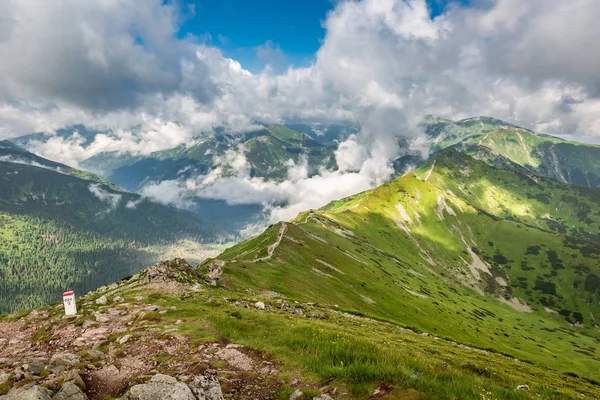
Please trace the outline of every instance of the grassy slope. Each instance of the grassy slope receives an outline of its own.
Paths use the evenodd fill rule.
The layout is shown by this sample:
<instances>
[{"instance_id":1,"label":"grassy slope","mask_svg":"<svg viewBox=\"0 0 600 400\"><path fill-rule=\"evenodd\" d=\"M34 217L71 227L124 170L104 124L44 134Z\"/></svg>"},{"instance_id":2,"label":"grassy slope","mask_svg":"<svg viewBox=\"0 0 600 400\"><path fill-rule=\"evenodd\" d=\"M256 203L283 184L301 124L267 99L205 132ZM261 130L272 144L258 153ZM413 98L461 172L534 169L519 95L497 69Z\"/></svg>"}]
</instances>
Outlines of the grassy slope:
<instances>
[{"instance_id":1,"label":"grassy slope","mask_svg":"<svg viewBox=\"0 0 600 400\"><path fill-rule=\"evenodd\" d=\"M485 117L477 117L454 122L447 120L438 120L428 121L424 128L431 139L431 150L435 152L457 144L460 150L477 157L493 165L497 165L498 156L505 158L536 174L558 180L562 182L591 187L600 187L600 146L566 141L552 136L538 135L530 131L499 120Z\"/></svg>"},{"instance_id":2,"label":"grassy slope","mask_svg":"<svg viewBox=\"0 0 600 400\"><path fill-rule=\"evenodd\" d=\"M269 377L258 371L246 371L237 375L224 365L191 354L160 349L150 355L159 372L177 376L182 364L192 362L196 370L218 369L220 377L236 377L246 382L257 375L279 386L276 399L287 399L295 388L300 388L308 399L320 393L323 386L328 391L337 390L336 399L367 399L377 387L384 388L379 398L420 400L459 399L561 399L597 398L600 387L597 383L494 353L469 348L451 341L401 328L397 324L363 318L340 312L328 304L310 304L279 297L262 296L246 287L241 290L204 286L200 292L164 293L141 284L143 278L135 277L120 286L114 285L104 291L78 298L79 315L73 320L62 319L62 305L50 306L37 311L44 319L33 317L39 328L34 337L51 338L73 325L80 326L94 318L94 313L100 309L95 300L103 294L111 299L120 294L126 299L123 304L109 303L109 307L131 311L131 305L153 304L157 311L130 315L132 322L95 349L114 355L109 365L120 364L119 358L131 351L130 344L119 344L116 339L131 333L134 342L146 343L149 348L158 335L179 344L183 335L190 337L192 350L201 344L233 342L247 346L267 362L275 362L279 370L277 376ZM266 310L256 310L252 306L258 299L266 304ZM22 315L0 316L0 321L16 321ZM520 384L530 385L531 392L513 390Z\"/></svg>"},{"instance_id":3,"label":"grassy slope","mask_svg":"<svg viewBox=\"0 0 600 400\"><path fill-rule=\"evenodd\" d=\"M0 290L0 312L41 305L56 298L56 294L70 287L79 291L89 290L140 270L155 261L165 247L189 239L199 243L205 238L213 238L213 233L190 213L147 201L141 201L138 195L117 191L103 184L96 187L109 199L117 200L114 206L96 197L89 189L95 181L61 173L49 169L0 161Z\"/></svg>"},{"instance_id":4,"label":"grassy slope","mask_svg":"<svg viewBox=\"0 0 600 400\"><path fill-rule=\"evenodd\" d=\"M540 187L534 186L529 178L506 171L500 171L450 150L437 159L433 170L430 164L397 180L375 189L332 204L322 210L301 214L289 227L272 258L256 263L251 260L266 256L266 247L274 243L280 228L277 224L258 237L228 249L219 258L229 260L223 277L234 287L270 290L294 298L338 306L343 309L432 333L474 346L491 349L562 371L570 371L595 379L600 378L600 355L598 351L598 332L590 327L600 316L597 287L585 284L599 274L597 244L585 231L598 232L598 215L591 215L591 224L577 218L578 207L598 208L598 192L578 190L549 181L540 181ZM532 313L517 311L496 298L519 299L534 308ZM565 315L573 321L581 317L586 328L573 328L565 319ZM467 265L478 265L490 272L473 272ZM555 311L564 310L563 315L545 311L542 301ZM579 205L565 202L565 196L574 197ZM565 229L570 236L556 232ZM551 212L551 219L543 219Z\"/></svg>"}]
</instances>

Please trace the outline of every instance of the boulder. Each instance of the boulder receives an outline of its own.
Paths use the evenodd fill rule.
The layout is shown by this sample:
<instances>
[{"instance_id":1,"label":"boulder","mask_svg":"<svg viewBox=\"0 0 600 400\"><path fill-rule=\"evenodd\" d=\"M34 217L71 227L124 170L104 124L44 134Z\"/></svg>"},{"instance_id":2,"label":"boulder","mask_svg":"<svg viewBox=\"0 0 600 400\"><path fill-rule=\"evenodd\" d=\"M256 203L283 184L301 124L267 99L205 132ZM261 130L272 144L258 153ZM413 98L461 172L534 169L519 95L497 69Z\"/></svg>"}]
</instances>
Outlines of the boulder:
<instances>
[{"instance_id":1,"label":"boulder","mask_svg":"<svg viewBox=\"0 0 600 400\"><path fill-rule=\"evenodd\" d=\"M63 385L56 395L51 399L55 400L87 400L87 397L82 391L73 381L70 381L63 384Z\"/></svg>"},{"instance_id":2,"label":"boulder","mask_svg":"<svg viewBox=\"0 0 600 400\"><path fill-rule=\"evenodd\" d=\"M259 301L255 303L254 306L257 309L263 310L265 309L265 305L264 302Z\"/></svg>"},{"instance_id":3,"label":"boulder","mask_svg":"<svg viewBox=\"0 0 600 400\"><path fill-rule=\"evenodd\" d=\"M57 353L52 356L50 363L51 366L58 366L73 367L78 365L81 361L79 356L75 354L71 353Z\"/></svg>"},{"instance_id":4,"label":"boulder","mask_svg":"<svg viewBox=\"0 0 600 400\"><path fill-rule=\"evenodd\" d=\"M7 395L0 396L0 400L51 400L51 392L47 389L31 383L19 388L14 389L10 391Z\"/></svg>"},{"instance_id":5,"label":"boulder","mask_svg":"<svg viewBox=\"0 0 600 400\"><path fill-rule=\"evenodd\" d=\"M95 303L98 305L106 305L108 301L107 297L104 295L96 299Z\"/></svg>"},{"instance_id":6,"label":"boulder","mask_svg":"<svg viewBox=\"0 0 600 400\"><path fill-rule=\"evenodd\" d=\"M322 394L318 396L313 398L313 400L333 400L333 398L326 394Z\"/></svg>"},{"instance_id":7,"label":"boulder","mask_svg":"<svg viewBox=\"0 0 600 400\"><path fill-rule=\"evenodd\" d=\"M148 383L136 385L130 388L128 392L120 400L196 400L196 398L190 389L185 383L179 382L175 378L161 374L156 374Z\"/></svg>"},{"instance_id":8,"label":"boulder","mask_svg":"<svg viewBox=\"0 0 600 400\"><path fill-rule=\"evenodd\" d=\"M289 400L296 400L302 398L304 395L302 391L298 389L297 389L290 395Z\"/></svg>"},{"instance_id":9,"label":"boulder","mask_svg":"<svg viewBox=\"0 0 600 400\"><path fill-rule=\"evenodd\" d=\"M516 390L526 391L530 391L530 387L527 385L520 385L518 386L517 386Z\"/></svg>"},{"instance_id":10,"label":"boulder","mask_svg":"<svg viewBox=\"0 0 600 400\"><path fill-rule=\"evenodd\" d=\"M221 387L216 375L217 374L213 374L207 373L208 374L195 377L193 382L190 386L193 392L196 396L198 400L224 400Z\"/></svg>"}]
</instances>

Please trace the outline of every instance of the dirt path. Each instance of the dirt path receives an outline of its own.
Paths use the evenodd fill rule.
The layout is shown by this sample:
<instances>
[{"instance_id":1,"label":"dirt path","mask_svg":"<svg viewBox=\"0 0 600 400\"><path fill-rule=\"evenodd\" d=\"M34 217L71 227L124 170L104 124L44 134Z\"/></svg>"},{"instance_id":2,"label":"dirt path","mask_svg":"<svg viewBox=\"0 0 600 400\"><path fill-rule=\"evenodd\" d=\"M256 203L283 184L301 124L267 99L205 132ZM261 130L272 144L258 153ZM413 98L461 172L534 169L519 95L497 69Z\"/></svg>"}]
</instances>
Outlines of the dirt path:
<instances>
[{"instance_id":1,"label":"dirt path","mask_svg":"<svg viewBox=\"0 0 600 400\"><path fill-rule=\"evenodd\" d=\"M424 179L425 183L429 178L430 176L433 171L435 166L436 160L434 160L431 167L428 172Z\"/></svg>"},{"instance_id":2,"label":"dirt path","mask_svg":"<svg viewBox=\"0 0 600 400\"><path fill-rule=\"evenodd\" d=\"M267 248L267 251L268 255L264 257L257 259L256 261L262 262L271 258L275 250L279 245L280 244L283 237L288 228L286 223L282 223L281 227L278 234L277 240L271 245Z\"/></svg>"}]
</instances>

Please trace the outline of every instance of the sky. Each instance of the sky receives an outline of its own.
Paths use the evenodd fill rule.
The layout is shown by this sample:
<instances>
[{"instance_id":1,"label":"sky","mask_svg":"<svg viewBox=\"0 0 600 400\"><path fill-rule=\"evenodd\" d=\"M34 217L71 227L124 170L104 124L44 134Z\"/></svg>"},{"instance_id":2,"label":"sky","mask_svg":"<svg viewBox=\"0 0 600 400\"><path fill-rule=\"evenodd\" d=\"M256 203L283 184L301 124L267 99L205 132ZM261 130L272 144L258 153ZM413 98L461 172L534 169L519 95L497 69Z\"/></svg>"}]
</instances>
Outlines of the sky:
<instances>
[{"instance_id":1,"label":"sky","mask_svg":"<svg viewBox=\"0 0 600 400\"><path fill-rule=\"evenodd\" d=\"M393 174L392 162L401 152L400 139L425 152L427 148L419 123L425 114L454 119L483 115L497 118L541 132L595 142L600 139L600 23L600 2L596 0L478 0L447 2L435 0L244 1L178 0L64 0L60 1L0 0L0 140L38 131L49 132L49 140L34 144L33 149L42 156L74 166L102 151L126 151L143 154L193 143L195 135L221 127L233 135L257 128L256 122L277 123L290 118L351 121L360 127L359 133L340 143L335 154L339 169L308 178L304 165L291 165L285 183L250 178L243 151L235 151L227 156L237 167L236 177L200 177L194 182L160 182L171 189L239 204L245 196L270 208L286 202L290 205L274 211L275 218L293 218L293 213L385 182ZM76 124L103 131L89 143L76 133L67 138L52 135L56 130Z\"/></svg>"},{"instance_id":2,"label":"sky","mask_svg":"<svg viewBox=\"0 0 600 400\"><path fill-rule=\"evenodd\" d=\"M268 64L281 71L290 67L305 67L314 62L316 54L325 36L326 31L323 25L329 11L333 10L336 4L336 0L283 1L279 0L196 0L187 4L187 18L180 28L179 37L193 36L222 50L223 54L240 62L244 68L254 73L258 73ZM440 15L451 5L468 6L468 0L427 0L431 17L434 18Z\"/></svg>"}]
</instances>

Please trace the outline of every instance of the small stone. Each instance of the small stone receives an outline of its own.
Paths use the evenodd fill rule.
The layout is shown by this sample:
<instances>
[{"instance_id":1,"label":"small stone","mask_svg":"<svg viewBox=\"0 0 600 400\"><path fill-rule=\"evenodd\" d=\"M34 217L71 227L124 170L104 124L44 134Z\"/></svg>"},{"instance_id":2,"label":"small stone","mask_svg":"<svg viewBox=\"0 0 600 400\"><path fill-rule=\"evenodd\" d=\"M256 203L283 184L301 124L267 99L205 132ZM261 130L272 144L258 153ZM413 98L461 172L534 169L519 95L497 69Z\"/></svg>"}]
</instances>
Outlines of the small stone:
<instances>
[{"instance_id":1,"label":"small stone","mask_svg":"<svg viewBox=\"0 0 600 400\"><path fill-rule=\"evenodd\" d=\"M95 313L95 318L97 322L104 323L110 322L111 320L110 316L106 314L102 313Z\"/></svg>"},{"instance_id":2,"label":"small stone","mask_svg":"<svg viewBox=\"0 0 600 400\"><path fill-rule=\"evenodd\" d=\"M208 373L205 375L195 377L193 382L190 386L193 392L198 399L211 400L224 400L222 390L219 382L215 374Z\"/></svg>"},{"instance_id":3,"label":"small stone","mask_svg":"<svg viewBox=\"0 0 600 400\"><path fill-rule=\"evenodd\" d=\"M265 305L264 302L259 301L255 303L254 306L256 309L263 310L265 309Z\"/></svg>"},{"instance_id":4,"label":"small stone","mask_svg":"<svg viewBox=\"0 0 600 400\"><path fill-rule=\"evenodd\" d=\"M135 297L136 301L141 301L145 298L144 297L139 295Z\"/></svg>"},{"instance_id":5,"label":"small stone","mask_svg":"<svg viewBox=\"0 0 600 400\"><path fill-rule=\"evenodd\" d=\"M113 297L113 302L115 303L119 303L124 302L124 298L122 296L118 295Z\"/></svg>"},{"instance_id":6,"label":"small stone","mask_svg":"<svg viewBox=\"0 0 600 400\"><path fill-rule=\"evenodd\" d=\"M122 345L124 344L132 338L133 336L129 334L126 335L122 337L118 340L118 343Z\"/></svg>"},{"instance_id":7,"label":"small stone","mask_svg":"<svg viewBox=\"0 0 600 400\"><path fill-rule=\"evenodd\" d=\"M78 365L81 361L79 356L71 353L58 353L53 355L50 361L50 365L55 366L60 366L73 367Z\"/></svg>"},{"instance_id":8,"label":"small stone","mask_svg":"<svg viewBox=\"0 0 600 400\"><path fill-rule=\"evenodd\" d=\"M59 391L53 398L53 400L87 400L87 397L77 385L73 381L65 382Z\"/></svg>"},{"instance_id":9,"label":"small stone","mask_svg":"<svg viewBox=\"0 0 600 400\"><path fill-rule=\"evenodd\" d=\"M178 325L183 323L183 321L181 320L177 320L175 324L177 324Z\"/></svg>"},{"instance_id":10,"label":"small stone","mask_svg":"<svg viewBox=\"0 0 600 400\"><path fill-rule=\"evenodd\" d=\"M518 385L516 389L517 390L526 391L530 391L530 387L527 385Z\"/></svg>"},{"instance_id":11,"label":"small stone","mask_svg":"<svg viewBox=\"0 0 600 400\"><path fill-rule=\"evenodd\" d=\"M107 297L104 295L97 299L96 299L95 303L98 305L106 305L108 302Z\"/></svg>"},{"instance_id":12,"label":"small stone","mask_svg":"<svg viewBox=\"0 0 600 400\"><path fill-rule=\"evenodd\" d=\"M23 367L24 370L34 375L39 375L44 371L46 367L43 363L35 362L31 362L33 363L24 364Z\"/></svg>"},{"instance_id":13,"label":"small stone","mask_svg":"<svg viewBox=\"0 0 600 400\"><path fill-rule=\"evenodd\" d=\"M87 351L87 353L91 359L95 360L99 360L103 355L104 353L98 350L95 349L91 349Z\"/></svg>"},{"instance_id":14,"label":"small stone","mask_svg":"<svg viewBox=\"0 0 600 400\"><path fill-rule=\"evenodd\" d=\"M326 394L322 394L318 396L313 398L313 400L333 400L333 398Z\"/></svg>"},{"instance_id":15,"label":"small stone","mask_svg":"<svg viewBox=\"0 0 600 400\"><path fill-rule=\"evenodd\" d=\"M296 400L302 398L304 394L303 393L301 390L297 389L290 395L289 400Z\"/></svg>"}]
</instances>

